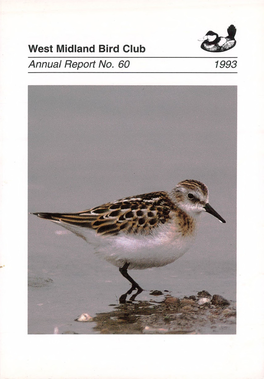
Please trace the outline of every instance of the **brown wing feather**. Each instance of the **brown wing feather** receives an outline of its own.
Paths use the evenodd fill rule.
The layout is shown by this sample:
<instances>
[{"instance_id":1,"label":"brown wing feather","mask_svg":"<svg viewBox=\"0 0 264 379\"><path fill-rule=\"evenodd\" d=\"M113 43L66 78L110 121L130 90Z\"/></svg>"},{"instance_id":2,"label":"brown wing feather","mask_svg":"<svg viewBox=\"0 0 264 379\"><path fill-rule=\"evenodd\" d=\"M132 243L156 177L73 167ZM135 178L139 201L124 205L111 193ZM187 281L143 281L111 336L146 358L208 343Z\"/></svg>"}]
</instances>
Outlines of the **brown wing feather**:
<instances>
[{"instance_id":1,"label":"brown wing feather","mask_svg":"<svg viewBox=\"0 0 264 379\"><path fill-rule=\"evenodd\" d=\"M176 207L171 201L166 192L154 192L150 193L134 196L118 200L112 203L106 203L100 206L73 214L41 213L36 214L40 217L47 218L52 220L70 224L81 227L91 228L101 235L116 235L121 231L126 233L143 234L147 235L151 233L153 229L163 222L163 224L171 219L170 211Z\"/></svg>"}]
</instances>

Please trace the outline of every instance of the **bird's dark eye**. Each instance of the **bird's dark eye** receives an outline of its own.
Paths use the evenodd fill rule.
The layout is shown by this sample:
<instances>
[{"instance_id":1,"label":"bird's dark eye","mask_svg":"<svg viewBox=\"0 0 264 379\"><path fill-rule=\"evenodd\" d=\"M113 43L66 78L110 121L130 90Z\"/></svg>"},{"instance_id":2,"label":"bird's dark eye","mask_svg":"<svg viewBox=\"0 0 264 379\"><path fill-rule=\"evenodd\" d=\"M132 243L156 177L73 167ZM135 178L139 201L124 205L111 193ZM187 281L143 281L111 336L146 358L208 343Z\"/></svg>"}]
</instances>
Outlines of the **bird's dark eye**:
<instances>
[{"instance_id":1,"label":"bird's dark eye","mask_svg":"<svg viewBox=\"0 0 264 379\"><path fill-rule=\"evenodd\" d=\"M199 200L196 196L191 193L189 193L188 196L189 199L194 203L198 202Z\"/></svg>"}]
</instances>

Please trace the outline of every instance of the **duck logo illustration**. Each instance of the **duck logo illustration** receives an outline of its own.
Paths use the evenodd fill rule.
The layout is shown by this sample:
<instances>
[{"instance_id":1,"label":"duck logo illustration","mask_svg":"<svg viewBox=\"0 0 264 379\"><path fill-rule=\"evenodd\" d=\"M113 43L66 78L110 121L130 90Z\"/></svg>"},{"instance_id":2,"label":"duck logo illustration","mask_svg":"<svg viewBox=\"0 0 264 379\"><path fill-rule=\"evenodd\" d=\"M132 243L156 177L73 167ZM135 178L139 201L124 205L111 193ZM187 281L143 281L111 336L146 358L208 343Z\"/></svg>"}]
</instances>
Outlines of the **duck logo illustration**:
<instances>
[{"instance_id":1,"label":"duck logo illustration","mask_svg":"<svg viewBox=\"0 0 264 379\"><path fill-rule=\"evenodd\" d=\"M212 31L208 31L204 37L203 38L203 43L201 44L201 48L206 51L211 52L223 52L229 50L235 46L236 44L235 36L236 32L236 29L234 25L230 25L227 30L228 34L226 37L219 37L218 34Z\"/></svg>"}]
</instances>

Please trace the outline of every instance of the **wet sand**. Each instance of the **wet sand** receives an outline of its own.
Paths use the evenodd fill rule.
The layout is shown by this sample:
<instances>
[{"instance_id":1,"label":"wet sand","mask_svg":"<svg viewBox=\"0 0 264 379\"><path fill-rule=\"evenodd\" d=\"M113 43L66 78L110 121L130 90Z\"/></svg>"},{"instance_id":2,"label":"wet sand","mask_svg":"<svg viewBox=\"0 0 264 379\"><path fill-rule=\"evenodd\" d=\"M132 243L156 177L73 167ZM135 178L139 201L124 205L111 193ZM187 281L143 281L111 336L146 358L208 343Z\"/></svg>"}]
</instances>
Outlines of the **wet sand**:
<instances>
[{"instance_id":1,"label":"wet sand","mask_svg":"<svg viewBox=\"0 0 264 379\"><path fill-rule=\"evenodd\" d=\"M173 297L167 292L163 293L159 290L148 293L150 300L127 302L126 304L114 305L112 312L98 313L93 317L86 313L79 316L75 321L92 323L95 332L103 334L236 334L236 306L235 302L227 300L221 296L216 294L212 296L206 291L199 291L196 296L192 295L188 297L180 298ZM74 324L71 331L62 331L63 334L74 333Z\"/></svg>"}]
</instances>

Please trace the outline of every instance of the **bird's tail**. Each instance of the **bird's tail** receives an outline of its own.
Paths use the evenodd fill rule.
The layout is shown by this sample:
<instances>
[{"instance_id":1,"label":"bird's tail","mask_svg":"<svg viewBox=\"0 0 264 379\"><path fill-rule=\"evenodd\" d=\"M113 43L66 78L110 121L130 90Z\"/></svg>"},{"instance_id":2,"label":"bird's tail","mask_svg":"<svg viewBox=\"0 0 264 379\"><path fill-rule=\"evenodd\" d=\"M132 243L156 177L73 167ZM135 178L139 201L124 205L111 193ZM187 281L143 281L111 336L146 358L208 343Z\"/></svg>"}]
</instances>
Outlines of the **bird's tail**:
<instances>
[{"instance_id":1,"label":"bird's tail","mask_svg":"<svg viewBox=\"0 0 264 379\"><path fill-rule=\"evenodd\" d=\"M59 224L68 230L87 241L86 235L84 232L87 228L92 230L93 226L94 216L87 214L84 212L75 213L67 214L56 213L40 212L34 212L33 214L41 218L46 219Z\"/></svg>"},{"instance_id":2,"label":"bird's tail","mask_svg":"<svg viewBox=\"0 0 264 379\"><path fill-rule=\"evenodd\" d=\"M64 223L78 226L83 227L91 227L91 222L94 221L94 217L86 214L85 212L74 213L68 214L55 213L41 212L32 213L41 218L50 220L57 223L64 224Z\"/></svg>"},{"instance_id":3,"label":"bird's tail","mask_svg":"<svg viewBox=\"0 0 264 379\"><path fill-rule=\"evenodd\" d=\"M36 213L31 213L41 218L52 220L59 220L57 219L61 218L62 214L56 213L39 212L34 212Z\"/></svg>"},{"instance_id":4,"label":"bird's tail","mask_svg":"<svg viewBox=\"0 0 264 379\"><path fill-rule=\"evenodd\" d=\"M228 29L227 28L228 36L229 38L234 39L234 38L236 34L236 29L234 25L230 25Z\"/></svg>"}]
</instances>

